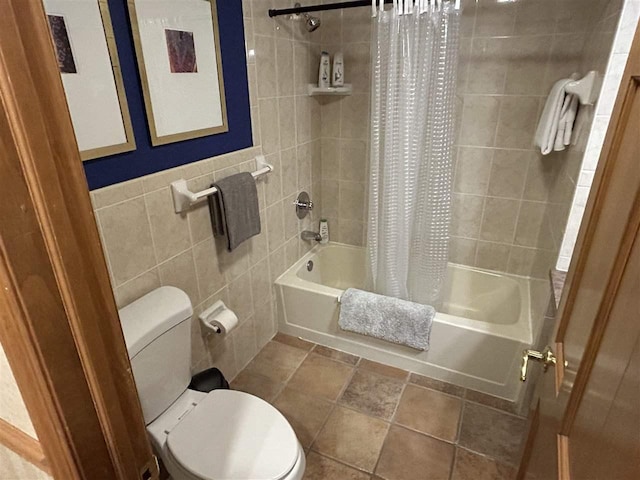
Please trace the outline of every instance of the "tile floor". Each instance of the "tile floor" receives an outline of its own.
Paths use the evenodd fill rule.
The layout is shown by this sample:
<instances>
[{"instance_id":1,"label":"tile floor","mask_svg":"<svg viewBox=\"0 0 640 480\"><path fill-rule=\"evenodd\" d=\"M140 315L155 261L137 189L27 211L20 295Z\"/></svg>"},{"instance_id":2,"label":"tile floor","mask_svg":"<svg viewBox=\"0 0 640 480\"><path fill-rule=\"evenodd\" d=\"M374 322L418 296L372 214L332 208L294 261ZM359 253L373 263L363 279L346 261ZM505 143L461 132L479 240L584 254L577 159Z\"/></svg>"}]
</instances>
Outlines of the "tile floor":
<instances>
[{"instance_id":1,"label":"tile floor","mask_svg":"<svg viewBox=\"0 0 640 480\"><path fill-rule=\"evenodd\" d=\"M375 479L400 480L505 480L514 478L526 420L512 413L513 405L500 399L377 363L279 333L232 382L231 388L248 392L263 398L281 411L290 422L307 454L307 467L304 479L310 480L364 480Z\"/></svg>"}]
</instances>

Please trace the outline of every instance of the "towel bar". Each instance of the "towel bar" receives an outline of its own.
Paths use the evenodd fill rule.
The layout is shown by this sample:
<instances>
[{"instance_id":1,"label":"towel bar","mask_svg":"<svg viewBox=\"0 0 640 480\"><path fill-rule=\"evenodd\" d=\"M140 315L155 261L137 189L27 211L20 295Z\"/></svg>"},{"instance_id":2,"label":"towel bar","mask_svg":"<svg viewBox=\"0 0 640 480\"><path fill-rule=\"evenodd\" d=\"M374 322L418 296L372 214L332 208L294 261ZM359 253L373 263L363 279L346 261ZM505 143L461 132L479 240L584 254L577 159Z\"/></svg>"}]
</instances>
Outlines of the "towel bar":
<instances>
[{"instance_id":1,"label":"towel bar","mask_svg":"<svg viewBox=\"0 0 640 480\"><path fill-rule=\"evenodd\" d=\"M182 179L170 183L174 205L174 209L176 213L181 213L189 209L192 205L200 200L216 193L218 188L214 187L198 192L192 192L188 189L186 180ZM251 173L255 180L267 174L272 172L274 168L271 164L267 163L263 154L256 157L257 170Z\"/></svg>"},{"instance_id":2,"label":"towel bar","mask_svg":"<svg viewBox=\"0 0 640 480\"><path fill-rule=\"evenodd\" d=\"M597 71L589 71L583 78L574 81L570 83L565 87L565 91L568 93L577 95L581 105L593 105L597 99L601 84L601 79Z\"/></svg>"}]
</instances>

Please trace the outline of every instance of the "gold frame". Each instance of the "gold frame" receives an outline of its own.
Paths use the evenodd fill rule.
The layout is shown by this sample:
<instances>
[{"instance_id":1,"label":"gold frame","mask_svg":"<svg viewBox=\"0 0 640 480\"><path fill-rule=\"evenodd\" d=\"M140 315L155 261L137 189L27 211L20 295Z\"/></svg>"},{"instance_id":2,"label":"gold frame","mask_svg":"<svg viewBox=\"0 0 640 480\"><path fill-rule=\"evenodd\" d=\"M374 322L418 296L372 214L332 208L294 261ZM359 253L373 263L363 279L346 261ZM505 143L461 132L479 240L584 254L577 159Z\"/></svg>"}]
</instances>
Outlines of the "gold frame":
<instances>
[{"instance_id":1,"label":"gold frame","mask_svg":"<svg viewBox=\"0 0 640 480\"><path fill-rule=\"evenodd\" d=\"M136 150L136 144L122 76L121 70L110 13L107 0L95 0L98 4L112 69L122 120L126 138L126 142L122 143L80 151L82 161L90 160L116 154Z\"/></svg>"},{"instance_id":2,"label":"gold frame","mask_svg":"<svg viewBox=\"0 0 640 480\"><path fill-rule=\"evenodd\" d=\"M158 136L156 128L144 58L135 4L137 0L127 0L128 7L139 72L141 80L145 105L152 145L157 146L221 133L228 132L228 125L226 99L222 67L216 0L202 0L210 3L211 9L213 32L216 45L215 46L219 91L222 116L222 125L215 127L206 128L168 135Z\"/></svg>"}]
</instances>

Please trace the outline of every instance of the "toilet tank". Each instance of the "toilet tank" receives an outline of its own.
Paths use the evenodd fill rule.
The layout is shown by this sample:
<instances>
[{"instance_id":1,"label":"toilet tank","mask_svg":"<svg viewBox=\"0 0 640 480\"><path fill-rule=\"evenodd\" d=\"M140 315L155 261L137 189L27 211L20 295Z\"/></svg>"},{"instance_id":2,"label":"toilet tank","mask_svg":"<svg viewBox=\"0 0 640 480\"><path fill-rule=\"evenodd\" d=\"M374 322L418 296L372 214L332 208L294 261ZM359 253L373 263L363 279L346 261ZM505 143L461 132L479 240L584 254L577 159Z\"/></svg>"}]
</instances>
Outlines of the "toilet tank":
<instances>
[{"instance_id":1,"label":"toilet tank","mask_svg":"<svg viewBox=\"0 0 640 480\"><path fill-rule=\"evenodd\" d=\"M187 388L191 379L191 319L193 312L192 304L187 294L178 288L166 286L156 289L118 311L145 420L145 424L149 424L170 406Z\"/></svg>"}]
</instances>

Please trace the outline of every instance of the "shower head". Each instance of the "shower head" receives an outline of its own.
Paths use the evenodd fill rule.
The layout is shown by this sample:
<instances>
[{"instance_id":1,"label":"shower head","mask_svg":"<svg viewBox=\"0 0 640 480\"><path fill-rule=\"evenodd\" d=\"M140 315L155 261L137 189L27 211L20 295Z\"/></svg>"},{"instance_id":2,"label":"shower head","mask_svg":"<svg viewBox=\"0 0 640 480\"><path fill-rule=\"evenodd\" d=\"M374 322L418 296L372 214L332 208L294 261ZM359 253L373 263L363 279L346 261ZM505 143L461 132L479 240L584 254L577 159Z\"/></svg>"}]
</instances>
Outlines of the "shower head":
<instances>
[{"instance_id":1,"label":"shower head","mask_svg":"<svg viewBox=\"0 0 640 480\"><path fill-rule=\"evenodd\" d=\"M311 15L305 12L306 13L298 14L293 16L294 19L298 19L303 18L304 20L305 27L308 32L312 32L319 28L321 24L321 22L319 18ZM293 8L297 8L301 7L301 3L296 3Z\"/></svg>"},{"instance_id":2,"label":"shower head","mask_svg":"<svg viewBox=\"0 0 640 480\"><path fill-rule=\"evenodd\" d=\"M305 20L305 25L308 32L312 32L316 30L316 29L320 27L321 23L320 19L317 17L312 16L306 13L304 14Z\"/></svg>"}]
</instances>

